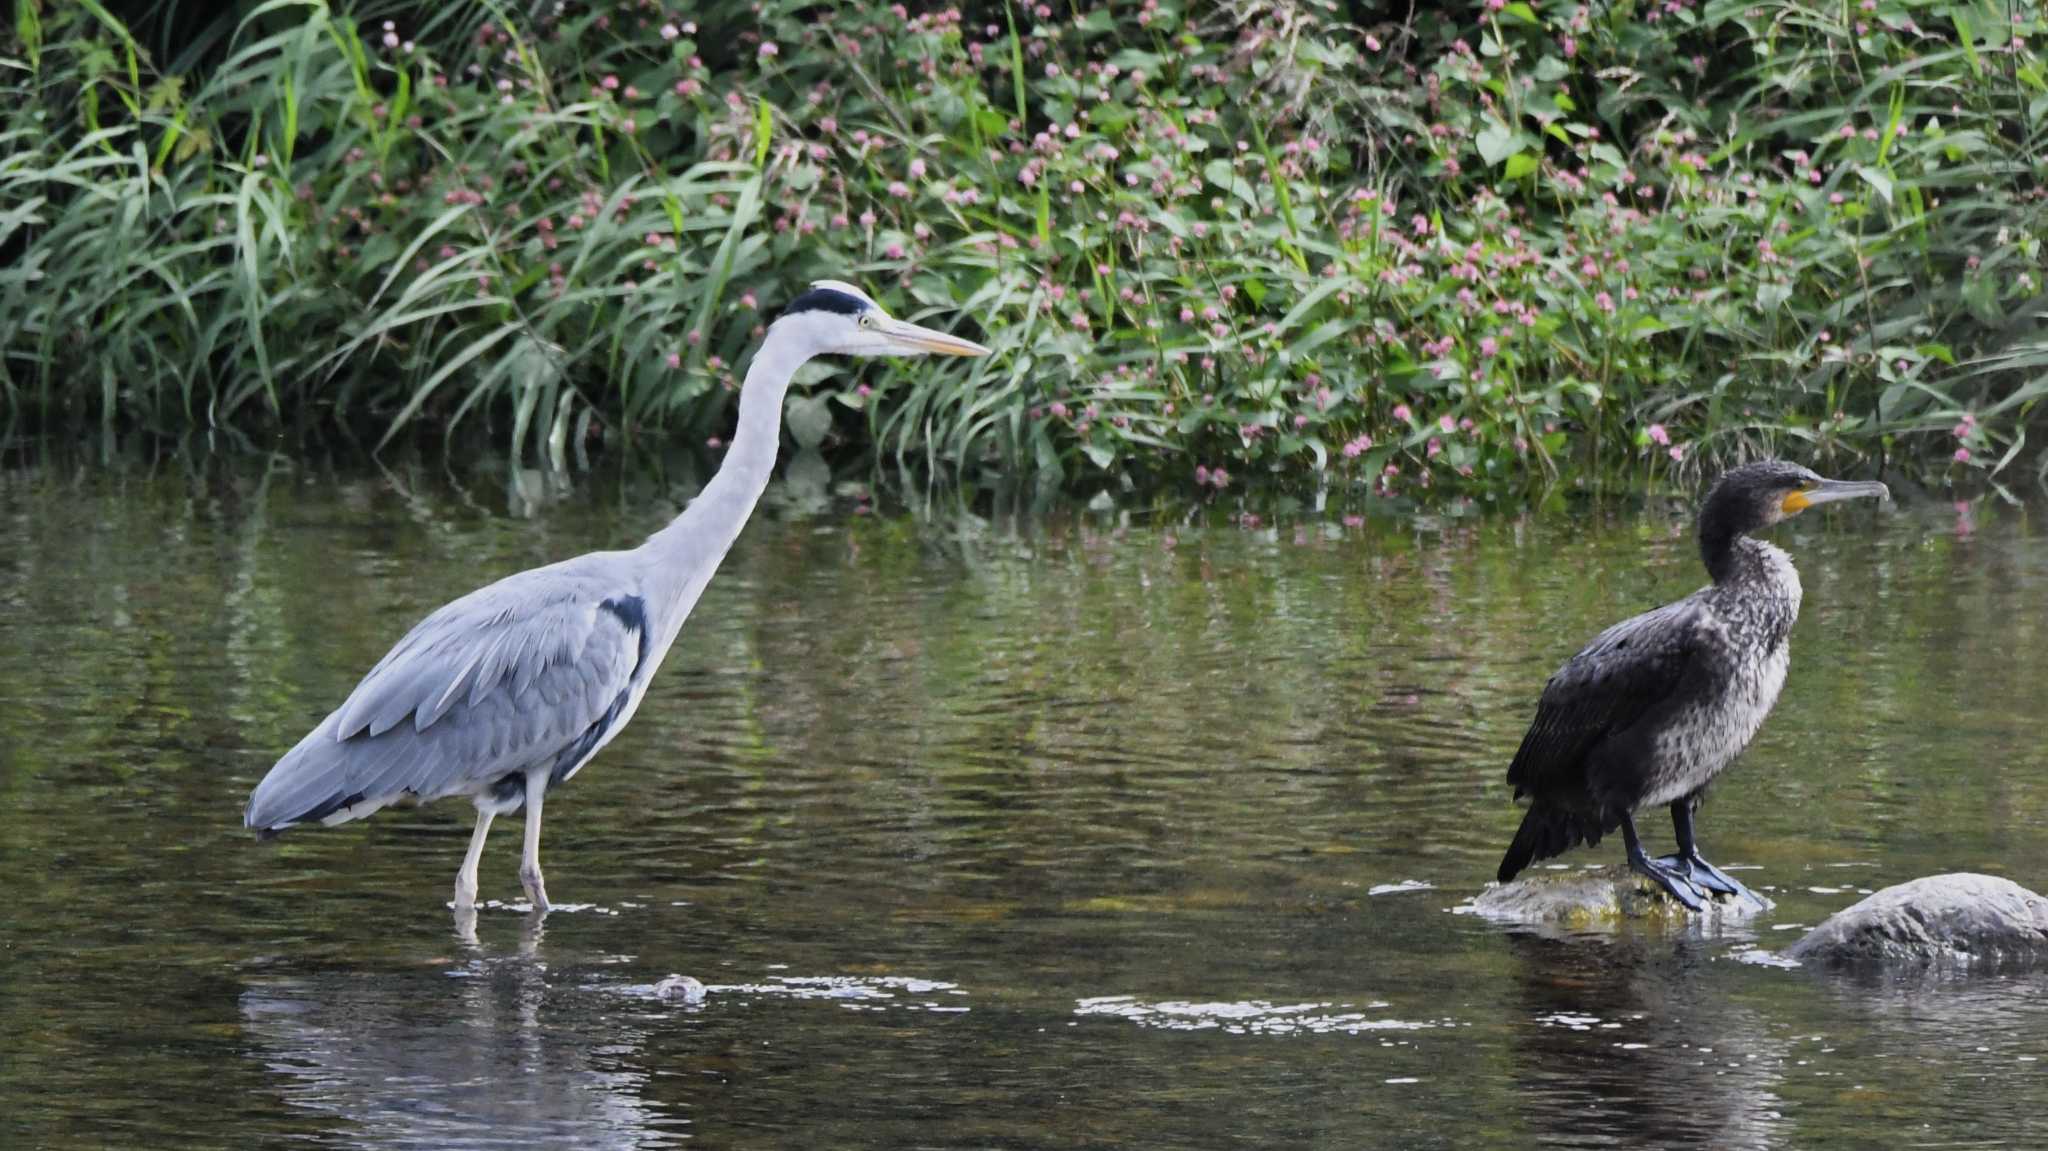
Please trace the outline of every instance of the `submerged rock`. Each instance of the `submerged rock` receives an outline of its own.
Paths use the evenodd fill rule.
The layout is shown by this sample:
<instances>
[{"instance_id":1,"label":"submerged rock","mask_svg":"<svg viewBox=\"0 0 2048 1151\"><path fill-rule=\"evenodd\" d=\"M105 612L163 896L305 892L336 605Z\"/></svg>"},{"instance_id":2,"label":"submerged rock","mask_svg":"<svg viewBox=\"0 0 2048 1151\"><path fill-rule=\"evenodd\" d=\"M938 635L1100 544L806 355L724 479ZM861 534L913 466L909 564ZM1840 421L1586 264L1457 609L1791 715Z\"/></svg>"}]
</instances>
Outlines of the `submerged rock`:
<instances>
[{"instance_id":1,"label":"submerged rock","mask_svg":"<svg viewBox=\"0 0 2048 1151\"><path fill-rule=\"evenodd\" d=\"M1765 899L1762 906L1730 896L1709 896L1706 912L1694 914L1650 881L1620 864L1586 869L1528 872L1507 885L1491 885L1470 904L1470 912L1496 921L1554 925L1570 929L1600 928L1631 920L1686 922L1691 920L1747 917L1772 905Z\"/></svg>"},{"instance_id":2,"label":"submerged rock","mask_svg":"<svg viewBox=\"0 0 2048 1151\"><path fill-rule=\"evenodd\" d=\"M2048 899L2006 879L1971 873L1952 873L1921 878L1886 888L1831 916L1785 952L1787 957L1808 963L1900 966L1992 966L2048 964Z\"/></svg>"},{"instance_id":3,"label":"submerged rock","mask_svg":"<svg viewBox=\"0 0 2048 1151\"><path fill-rule=\"evenodd\" d=\"M702 1003L707 993L706 985L696 978L679 974L671 974L655 985L653 994L662 999L689 1004Z\"/></svg>"}]
</instances>

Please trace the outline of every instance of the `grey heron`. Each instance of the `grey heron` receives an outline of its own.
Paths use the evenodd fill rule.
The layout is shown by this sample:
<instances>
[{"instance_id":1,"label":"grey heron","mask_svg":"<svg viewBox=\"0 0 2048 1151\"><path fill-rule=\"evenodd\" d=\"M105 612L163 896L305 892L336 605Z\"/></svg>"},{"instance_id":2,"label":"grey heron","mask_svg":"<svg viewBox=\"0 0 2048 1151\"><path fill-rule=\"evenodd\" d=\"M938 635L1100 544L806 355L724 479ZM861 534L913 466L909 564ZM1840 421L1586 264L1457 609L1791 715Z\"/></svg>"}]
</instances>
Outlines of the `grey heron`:
<instances>
[{"instance_id":1,"label":"grey heron","mask_svg":"<svg viewBox=\"0 0 2048 1151\"><path fill-rule=\"evenodd\" d=\"M1498 869L1503 884L1529 865L1620 828L1629 865L1693 910L1703 909L1705 891L1751 898L1747 889L1701 857L1694 838L1693 811L1706 785L1742 753L1774 706L1789 668L1788 636L1801 605L1802 585L1787 553L1749 535L1812 506L1844 499L1889 496L1883 483L1829 480L1793 463L1762 461L1733 468L1720 477L1703 503L1697 527L1700 550L1712 583L1688 597L1624 621L1604 631L1553 675L1542 693L1536 716L1509 768L1507 781L1533 801ZM1669 804L1679 852L1652 861L1641 847L1631 815L1635 810Z\"/></svg>"},{"instance_id":2,"label":"grey heron","mask_svg":"<svg viewBox=\"0 0 2048 1151\"><path fill-rule=\"evenodd\" d=\"M399 640L341 704L272 767L250 796L244 823L266 838L298 824L335 824L369 815L397 800L469 797L477 810L474 831L454 884L457 912L475 907L480 857L494 817L525 809L521 882L536 911L549 908L538 854L544 796L572 776L617 735L638 709L653 675L768 484L778 450L784 395L798 367L817 356L983 356L990 350L968 340L893 318L856 286L830 280L815 282L784 309L759 345L742 385L736 433L720 470L681 514L635 549L596 552L511 575L440 607Z\"/></svg>"}]
</instances>

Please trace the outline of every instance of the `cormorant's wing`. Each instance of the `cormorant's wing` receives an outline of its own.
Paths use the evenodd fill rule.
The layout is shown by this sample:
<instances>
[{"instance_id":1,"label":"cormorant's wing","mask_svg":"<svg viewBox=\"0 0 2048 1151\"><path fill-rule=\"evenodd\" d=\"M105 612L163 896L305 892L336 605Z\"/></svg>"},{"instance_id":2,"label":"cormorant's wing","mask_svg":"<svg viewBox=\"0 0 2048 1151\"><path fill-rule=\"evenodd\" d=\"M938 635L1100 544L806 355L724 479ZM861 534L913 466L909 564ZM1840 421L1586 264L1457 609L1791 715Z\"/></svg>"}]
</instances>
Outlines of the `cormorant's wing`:
<instances>
[{"instance_id":1,"label":"cormorant's wing","mask_svg":"<svg viewBox=\"0 0 2048 1151\"><path fill-rule=\"evenodd\" d=\"M1607 629L1561 667L1546 684L1535 717L1509 769L1507 780L1521 794L1584 787L1582 759L1597 743L1611 734L1628 728L1678 689L1689 667L1698 657L1698 634L1704 618L1701 606L1687 598L1629 619Z\"/></svg>"},{"instance_id":2,"label":"cormorant's wing","mask_svg":"<svg viewBox=\"0 0 2048 1151\"><path fill-rule=\"evenodd\" d=\"M367 814L405 794L429 798L461 791L478 781L542 766L559 757L587 754L616 718L650 642L643 602L617 580L585 569L594 556L520 573L445 605L417 625L362 680L346 701L278 762L254 791L244 821L266 831L312 820L337 822Z\"/></svg>"}]
</instances>

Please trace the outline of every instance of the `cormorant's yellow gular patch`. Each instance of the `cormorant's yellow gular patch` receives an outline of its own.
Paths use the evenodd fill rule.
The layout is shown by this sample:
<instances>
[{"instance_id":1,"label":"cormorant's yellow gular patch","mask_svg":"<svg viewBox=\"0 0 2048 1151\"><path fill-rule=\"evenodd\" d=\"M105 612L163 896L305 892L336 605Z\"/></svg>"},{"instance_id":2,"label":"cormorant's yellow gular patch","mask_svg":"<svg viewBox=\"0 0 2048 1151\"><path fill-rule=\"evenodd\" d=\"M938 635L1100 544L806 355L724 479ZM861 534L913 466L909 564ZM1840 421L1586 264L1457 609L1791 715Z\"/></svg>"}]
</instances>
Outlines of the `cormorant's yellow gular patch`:
<instances>
[{"instance_id":1,"label":"cormorant's yellow gular patch","mask_svg":"<svg viewBox=\"0 0 2048 1151\"><path fill-rule=\"evenodd\" d=\"M1781 510L1787 515L1795 514L1811 506L1807 491L1803 490L1794 490L1785 496L1781 505Z\"/></svg>"}]
</instances>

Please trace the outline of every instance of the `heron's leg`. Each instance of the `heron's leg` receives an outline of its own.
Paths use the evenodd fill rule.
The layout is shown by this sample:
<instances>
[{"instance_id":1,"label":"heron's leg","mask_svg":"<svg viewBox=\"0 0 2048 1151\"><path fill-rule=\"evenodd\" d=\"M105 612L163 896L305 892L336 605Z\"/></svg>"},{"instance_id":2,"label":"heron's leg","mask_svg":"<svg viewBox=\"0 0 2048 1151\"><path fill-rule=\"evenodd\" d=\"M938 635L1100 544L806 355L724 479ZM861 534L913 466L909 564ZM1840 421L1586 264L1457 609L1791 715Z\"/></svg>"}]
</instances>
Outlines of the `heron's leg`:
<instances>
[{"instance_id":1,"label":"heron's leg","mask_svg":"<svg viewBox=\"0 0 2048 1151\"><path fill-rule=\"evenodd\" d=\"M1698 888L1750 901L1761 908L1765 902L1748 888L1702 858L1697 849L1693 824L1694 804L1692 797L1685 797L1673 802L1670 806L1678 852L1674 855L1662 857L1656 861L1689 878Z\"/></svg>"},{"instance_id":2,"label":"heron's leg","mask_svg":"<svg viewBox=\"0 0 2048 1151\"><path fill-rule=\"evenodd\" d=\"M1704 899L1691 880L1681 873L1647 857L1641 846L1631 815L1623 813L1620 821L1624 836L1628 864L1631 869L1649 878L1691 911L1704 911Z\"/></svg>"},{"instance_id":3,"label":"heron's leg","mask_svg":"<svg viewBox=\"0 0 2048 1151\"><path fill-rule=\"evenodd\" d=\"M520 875L522 884L535 912L546 912L549 908L539 858L539 846L544 794L549 781L550 771L545 768L527 773L524 803L525 811L525 828L524 849Z\"/></svg>"},{"instance_id":4,"label":"heron's leg","mask_svg":"<svg viewBox=\"0 0 2048 1151\"><path fill-rule=\"evenodd\" d=\"M479 808L471 841L455 882L454 905L458 911L474 907L479 888L478 872L481 855L494 814L487 809Z\"/></svg>"}]
</instances>

